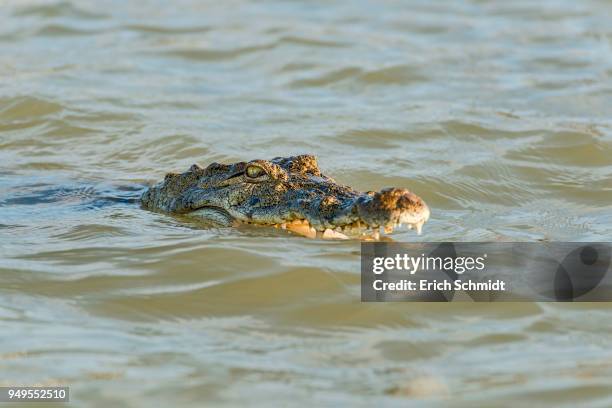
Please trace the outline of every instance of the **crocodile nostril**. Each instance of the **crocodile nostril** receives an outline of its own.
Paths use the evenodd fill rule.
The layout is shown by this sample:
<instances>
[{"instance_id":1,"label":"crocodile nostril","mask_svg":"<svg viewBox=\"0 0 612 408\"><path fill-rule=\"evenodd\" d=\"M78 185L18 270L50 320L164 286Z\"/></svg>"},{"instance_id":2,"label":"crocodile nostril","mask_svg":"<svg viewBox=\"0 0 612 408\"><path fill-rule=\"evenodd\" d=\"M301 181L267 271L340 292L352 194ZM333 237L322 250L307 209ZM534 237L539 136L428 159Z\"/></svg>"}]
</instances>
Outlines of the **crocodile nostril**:
<instances>
[{"instance_id":1,"label":"crocodile nostril","mask_svg":"<svg viewBox=\"0 0 612 408\"><path fill-rule=\"evenodd\" d=\"M397 206L403 208L405 208L422 205L422 201L419 197L412 193L408 192L407 192L403 194L397 199Z\"/></svg>"}]
</instances>

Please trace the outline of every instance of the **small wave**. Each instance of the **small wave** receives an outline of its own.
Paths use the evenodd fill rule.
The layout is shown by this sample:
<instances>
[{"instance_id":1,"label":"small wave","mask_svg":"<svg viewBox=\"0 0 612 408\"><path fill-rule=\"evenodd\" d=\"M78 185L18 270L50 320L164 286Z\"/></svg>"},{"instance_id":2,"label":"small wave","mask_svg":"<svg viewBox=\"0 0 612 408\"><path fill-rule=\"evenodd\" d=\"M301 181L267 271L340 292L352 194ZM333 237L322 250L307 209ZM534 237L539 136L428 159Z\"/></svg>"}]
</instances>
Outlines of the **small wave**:
<instances>
[{"instance_id":1,"label":"small wave","mask_svg":"<svg viewBox=\"0 0 612 408\"><path fill-rule=\"evenodd\" d=\"M268 44L249 46L225 50L221 49L185 49L166 51L161 53L171 57L175 57L188 60L199 61L219 61L237 58L246 55L275 48L276 43Z\"/></svg>"},{"instance_id":2,"label":"small wave","mask_svg":"<svg viewBox=\"0 0 612 408\"><path fill-rule=\"evenodd\" d=\"M212 29L207 26L201 26L175 27L155 25L137 24L131 24L123 26L123 28L129 31L144 33L159 34L189 34L204 33Z\"/></svg>"},{"instance_id":3,"label":"small wave","mask_svg":"<svg viewBox=\"0 0 612 408\"><path fill-rule=\"evenodd\" d=\"M295 80L290 82L289 86L298 88L309 87L320 87L329 85L343 81L349 81L366 85L407 85L426 81L428 78L413 67L405 65L398 65L369 71L356 67L349 67L329 72L315 77Z\"/></svg>"},{"instance_id":4,"label":"small wave","mask_svg":"<svg viewBox=\"0 0 612 408\"><path fill-rule=\"evenodd\" d=\"M359 68L350 67L336 70L311 78L301 79L295 80L289 83L290 87L300 88L313 87L320 87L329 85L355 77L364 72Z\"/></svg>"},{"instance_id":5,"label":"small wave","mask_svg":"<svg viewBox=\"0 0 612 408\"><path fill-rule=\"evenodd\" d=\"M88 29L86 30L68 26L64 25L54 24L50 24L42 27L36 31L35 35L43 37L70 36L77 36L94 35L105 31L101 29L99 30Z\"/></svg>"},{"instance_id":6,"label":"small wave","mask_svg":"<svg viewBox=\"0 0 612 408\"><path fill-rule=\"evenodd\" d=\"M139 185L132 185L121 188L111 186L88 184L50 184L48 180L33 181L27 182L23 178L21 182L15 180L15 185L7 187L4 199L0 201L0 207L19 206L34 206L50 204L57 206L72 206L75 210L100 209L111 205L124 204L134 204L142 192L143 186Z\"/></svg>"},{"instance_id":7,"label":"small wave","mask_svg":"<svg viewBox=\"0 0 612 408\"><path fill-rule=\"evenodd\" d=\"M544 160L551 164L556 164L561 166L590 167L610 167L612 170L612 162L610 158L612 151L612 142L608 141L589 132L569 131L565 131L547 132L543 135L543 139L538 143L533 143L511 152L507 154L506 158L523 162L540 162Z\"/></svg>"},{"instance_id":8,"label":"small wave","mask_svg":"<svg viewBox=\"0 0 612 408\"><path fill-rule=\"evenodd\" d=\"M399 65L368 71L359 76L358 80L367 83L385 85L403 85L426 81L428 78L420 72L414 67L406 65Z\"/></svg>"},{"instance_id":9,"label":"small wave","mask_svg":"<svg viewBox=\"0 0 612 408\"><path fill-rule=\"evenodd\" d=\"M350 44L344 42L325 40L317 39L295 36L286 36L280 38L279 42L283 43L313 47L341 48L350 46Z\"/></svg>"},{"instance_id":10,"label":"small wave","mask_svg":"<svg viewBox=\"0 0 612 408\"><path fill-rule=\"evenodd\" d=\"M20 9L14 12L14 16L24 16L53 17L66 17L84 19L94 20L106 18L109 16L103 13L90 11L76 6L69 2L65 1L52 4L42 4L27 6Z\"/></svg>"},{"instance_id":11,"label":"small wave","mask_svg":"<svg viewBox=\"0 0 612 408\"><path fill-rule=\"evenodd\" d=\"M359 129L357 130L352 130L339 135L334 138L334 141L346 145L350 145L358 147L383 149L396 147L408 138L407 132L382 129Z\"/></svg>"},{"instance_id":12,"label":"small wave","mask_svg":"<svg viewBox=\"0 0 612 408\"><path fill-rule=\"evenodd\" d=\"M95 224L82 224L73 227L68 231L55 235L51 235L51 238L68 240L71 241L81 241L89 239L100 239L104 238L130 235L124 228L116 227L111 225Z\"/></svg>"},{"instance_id":13,"label":"small wave","mask_svg":"<svg viewBox=\"0 0 612 408\"><path fill-rule=\"evenodd\" d=\"M36 117L44 117L60 113L64 110L64 106L59 103L36 97L28 96L17 96L19 97L7 98L0 98L0 121L5 121L29 119Z\"/></svg>"},{"instance_id":14,"label":"small wave","mask_svg":"<svg viewBox=\"0 0 612 408\"><path fill-rule=\"evenodd\" d=\"M180 160L191 157L197 159L210 155L210 148L202 143L199 139L189 135L168 135L155 138L139 144L130 143L119 151L115 151L109 152L108 160L123 160L135 162L142 160L149 162L161 159L176 164L176 160ZM181 171L187 170L183 168Z\"/></svg>"}]
</instances>

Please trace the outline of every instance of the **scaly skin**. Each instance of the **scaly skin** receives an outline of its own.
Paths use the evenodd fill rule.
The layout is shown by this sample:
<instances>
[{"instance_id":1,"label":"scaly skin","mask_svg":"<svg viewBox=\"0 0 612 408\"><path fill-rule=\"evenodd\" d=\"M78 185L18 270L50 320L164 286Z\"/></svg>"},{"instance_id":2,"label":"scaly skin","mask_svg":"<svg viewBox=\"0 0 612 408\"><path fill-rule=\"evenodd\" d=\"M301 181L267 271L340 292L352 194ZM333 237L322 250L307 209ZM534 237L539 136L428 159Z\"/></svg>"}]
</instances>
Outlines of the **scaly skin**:
<instances>
[{"instance_id":1,"label":"scaly skin","mask_svg":"<svg viewBox=\"0 0 612 408\"><path fill-rule=\"evenodd\" d=\"M290 230L309 237L338 238L361 234L377 238L379 227L383 227L386 232L392 232L393 228L403 224L416 228L419 233L423 224L428 220L430 212L423 200L406 189L389 188L376 192L362 193L337 183L320 172L315 157L311 155L279 157L269 160L256 160L225 165L214 162L205 168L195 164L185 173L169 173L162 182L146 191L141 198L142 207L152 210L178 214L189 214L222 225L232 225L237 222L278 227Z\"/></svg>"}]
</instances>

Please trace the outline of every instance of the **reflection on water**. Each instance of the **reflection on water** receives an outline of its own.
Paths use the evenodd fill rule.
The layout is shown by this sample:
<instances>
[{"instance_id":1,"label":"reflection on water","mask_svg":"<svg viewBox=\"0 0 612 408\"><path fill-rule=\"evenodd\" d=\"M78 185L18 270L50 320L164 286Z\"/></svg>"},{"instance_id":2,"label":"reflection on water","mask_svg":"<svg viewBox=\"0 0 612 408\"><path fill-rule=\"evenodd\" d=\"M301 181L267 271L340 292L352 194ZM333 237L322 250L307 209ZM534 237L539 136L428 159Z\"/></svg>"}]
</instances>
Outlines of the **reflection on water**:
<instances>
[{"instance_id":1,"label":"reflection on water","mask_svg":"<svg viewBox=\"0 0 612 408\"><path fill-rule=\"evenodd\" d=\"M6 1L0 9L0 216L0 322L6 334L0 343L1 384L69 384L73 400L84 406L123 402L127 406L179 403L197 405L203 400L236 404L250 397L285 404L310 401L332 404L365 402L404 405L407 398L471 404L502 400L573 406L587 398L595 406L612 404L609 306L545 304L359 304L359 248L356 242L322 242L287 236L282 230L205 228L195 222L140 210L136 202L142 188L172 170L186 170L193 162L230 161L304 153L316 153L324 172L363 191L390 186L408 187L426 200L433 214L421 237L407 230L394 234L397 241L609 241L612 230L612 134L609 108L612 104L611 3L602 1L488 2L476 1L416 2L230 2L221 6L186 0L167 5L154 2Z\"/></svg>"}]
</instances>

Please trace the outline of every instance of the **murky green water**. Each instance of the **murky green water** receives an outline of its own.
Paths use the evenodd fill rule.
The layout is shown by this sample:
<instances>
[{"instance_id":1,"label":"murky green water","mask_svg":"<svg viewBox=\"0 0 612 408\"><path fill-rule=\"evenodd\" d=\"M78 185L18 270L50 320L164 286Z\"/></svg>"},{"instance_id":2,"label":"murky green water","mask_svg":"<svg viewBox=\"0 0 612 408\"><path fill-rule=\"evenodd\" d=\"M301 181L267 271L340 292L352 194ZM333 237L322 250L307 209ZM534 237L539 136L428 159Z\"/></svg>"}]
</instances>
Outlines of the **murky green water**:
<instances>
[{"instance_id":1,"label":"murky green water","mask_svg":"<svg viewBox=\"0 0 612 408\"><path fill-rule=\"evenodd\" d=\"M408 400L429 404L490 405L493 401L561 405L612 406L611 310L607 305L515 304L360 304L358 242L312 241L264 229L206 229L179 219L140 210L136 201L144 185L161 179L167 171L187 169L193 162L230 161L314 152L326 173L361 190L392 186L409 187L425 199L433 211L422 237L406 230L393 236L400 241L528 241L539 240L610 241L612 234L612 3L604 1L487 2L483 1L401 2L96 1L70 2L13 0L0 5L0 384L70 384L77 406L150 406L261 403L288 405L301 403L404 406Z\"/></svg>"}]
</instances>

